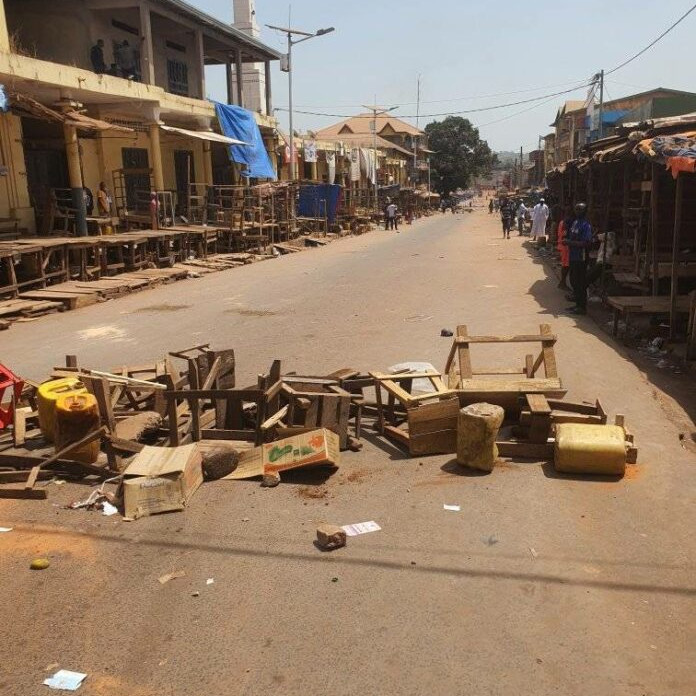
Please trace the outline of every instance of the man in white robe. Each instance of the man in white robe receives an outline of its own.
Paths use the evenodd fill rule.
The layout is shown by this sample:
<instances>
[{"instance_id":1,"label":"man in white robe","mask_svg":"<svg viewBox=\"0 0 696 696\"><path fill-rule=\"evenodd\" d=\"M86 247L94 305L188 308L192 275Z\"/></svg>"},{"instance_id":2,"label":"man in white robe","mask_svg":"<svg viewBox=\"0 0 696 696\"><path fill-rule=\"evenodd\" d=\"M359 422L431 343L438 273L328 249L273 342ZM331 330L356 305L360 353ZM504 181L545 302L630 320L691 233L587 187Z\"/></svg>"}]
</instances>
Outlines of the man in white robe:
<instances>
[{"instance_id":1,"label":"man in white robe","mask_svg":"<svg viewBox=\"0 0 696 696\"><path fill-rule=\"evenodd\" d=\"M546 234L546 225L549 215L549 209L545 202L542 198L532 211L532 237L535 241L538 236L542 236Z\"/></svg>"}]
</instances>

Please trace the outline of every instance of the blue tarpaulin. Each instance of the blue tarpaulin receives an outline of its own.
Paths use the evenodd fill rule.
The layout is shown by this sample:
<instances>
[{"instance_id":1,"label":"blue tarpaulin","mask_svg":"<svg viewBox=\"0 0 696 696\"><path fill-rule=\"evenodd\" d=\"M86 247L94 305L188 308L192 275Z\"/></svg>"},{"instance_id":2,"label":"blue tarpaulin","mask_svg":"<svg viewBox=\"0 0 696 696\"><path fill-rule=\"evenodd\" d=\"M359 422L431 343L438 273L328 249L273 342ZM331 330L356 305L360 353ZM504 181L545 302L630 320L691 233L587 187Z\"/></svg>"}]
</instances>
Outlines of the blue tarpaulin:
<instances>
[{"instance_id":1,"label":"blue tarpaulin","mask_svg":"<svg viewBox=\"0 0 696 696\"><path fill-rule=\"evenodd\" d=\"M341 185L323 184L315 185L302 185L299 192L298 211L299 215L303 217L327 217L330 223L334 223L339 204L342 189Z\"/></svg>"},{"instance_id":2,"label":"blue tarpaulin","mask_svg":"<svg viewBox=\"0 0 696 696\"><path fill-rule=\"evenodd\" d=\"M244 141L247 145L230 145L229 152L232 160L246 166L241 175L247 177L276 179L276 173L271 163L254 116L253 112L238 106L215 103L216 112L223 134L229 137Z\"/></svg>"}]
</instances>

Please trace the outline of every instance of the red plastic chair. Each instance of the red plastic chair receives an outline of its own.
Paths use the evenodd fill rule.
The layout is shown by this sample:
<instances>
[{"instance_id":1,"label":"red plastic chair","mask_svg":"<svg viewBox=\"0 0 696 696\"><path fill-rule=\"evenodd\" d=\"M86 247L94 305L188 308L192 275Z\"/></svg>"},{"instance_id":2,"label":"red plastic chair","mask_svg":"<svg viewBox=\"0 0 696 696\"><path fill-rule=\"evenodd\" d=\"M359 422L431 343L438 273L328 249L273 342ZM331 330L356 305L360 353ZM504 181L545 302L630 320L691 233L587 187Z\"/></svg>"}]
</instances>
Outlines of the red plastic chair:
<instances>
[{"instance_id":1,"label":"red plastic chair","mask_svg":"<svg viewBox=\"0 0 696 696\"><path fill-rule=\"evenodd\" d=\"M19 400L25 382L16 376L6 367L0 364L0 404L3 404L5 392L8 388L13 390L14 399L10 399L9 406L5 408L0 407L0 429L4 429L8 425L13 423L14 411L14 402Z\"/></svg>"}]
</instances>

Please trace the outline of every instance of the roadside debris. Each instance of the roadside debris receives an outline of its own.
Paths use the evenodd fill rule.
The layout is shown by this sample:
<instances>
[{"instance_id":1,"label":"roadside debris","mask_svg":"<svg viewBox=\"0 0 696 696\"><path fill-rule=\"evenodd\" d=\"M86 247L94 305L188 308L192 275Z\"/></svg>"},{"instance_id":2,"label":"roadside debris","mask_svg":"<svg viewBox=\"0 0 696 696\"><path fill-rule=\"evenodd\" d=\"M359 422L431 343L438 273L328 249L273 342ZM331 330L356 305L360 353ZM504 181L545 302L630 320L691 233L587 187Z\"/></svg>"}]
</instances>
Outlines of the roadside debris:
<instances>
[{"instance_id":1,"label":"roadside debris","mask_svg":"<svg viewBox=\"0 0 696 696\"><path fill-rule=\"evenodd\" d=\"M317 539L317 545L323 550L333 550L342 547L346 545L346 539L347 531L343 528L330 524L322 524L316 529Z\"/></svg>"},{"instance_id":2,"label":"roadside debris","mask_svg":"<svg viewBox=\"0 0 696 696\"><path fill-rule=\"evenodd\" d=\"M11 531L14 529L11 527L0 527L0 533L6 533Z\"/></svg>"},{"instance_id":3,"label":"roadside debris","mask_svg":"<svg viewBox=\"0 0 696 696\"><path fill-rule=\"evenodd\" d=\"M50 564L49 560L45 558L38 558L31 561L30 565L30 569L35 570L43 570L49 568Z\"/></svg>"},{"instance_id":4,"label":"roadside debris","mask_svg":"<svg viewBox=\"0 0 696 696\"><path fill-rule=\"evenodd\" d=\"M44 680L43 684L54 690L74 691L78 690L87 676L87 674L61 669L57 671L54 675Z\"/></svg>"},{"instance_id":5,"label":"roadside debris","mask_svg":"<svg viewBox=\"0 0 696 696\"><path fill-rule=\"evenodd\" d=\"M442 508L446 511L460 512L462 510L461 509L460 505L448 504L444 504Z\"/></svg>"},{"instance_id":6,"label":"roadside debris","mask_svg":"<svg viewBox=\"0 0 696 696\"><path fill-rule=\"evenodd\" d=\"M177 570L179 571L174 571L161 576L158 578L158 582L163 585L174 579L183 577L187 574L182 570Z\"/></svg>"},{"instance_id":7,"label":"roadside debris","mask_svg":"<svg viewBox=\"0 0 696 696\"><path fill-rule=\"evenodd\" d=\"M347 536L356 536L381 530L381 527L374 521L368 521L368 522L345 525L341 527L345 532Z\"/></svg>"},{"instance_id":8,"label":"roadside debris","mask_svg":"<svg viewBox=\"0 0 696 696\"><path fill-rule=\"evenodd\" d=\"M269 472L263 474L263 478L261 484L262 487L272 488L278 486L281 482L281 478L279 472Z\"/></svg>"}]
</instances>

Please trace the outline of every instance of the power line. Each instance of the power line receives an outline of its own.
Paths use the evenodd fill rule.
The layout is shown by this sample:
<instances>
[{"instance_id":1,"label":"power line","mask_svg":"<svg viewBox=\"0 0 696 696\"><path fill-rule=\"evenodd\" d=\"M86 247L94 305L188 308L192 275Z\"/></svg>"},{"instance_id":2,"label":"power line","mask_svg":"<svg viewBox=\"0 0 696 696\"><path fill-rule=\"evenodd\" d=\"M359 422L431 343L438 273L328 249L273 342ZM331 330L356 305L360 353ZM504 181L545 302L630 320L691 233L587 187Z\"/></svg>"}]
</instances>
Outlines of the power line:
<instances>
[{"instance_id":1,"label":"power line","mask_svg":"<svg viewBox=\"0 0 696 696\"><path fill-rule=\"evenodd\" d=\"M654 46L673 30L691 14L696 8L696 4L695 4L686 12L667 29L648 45L636 54L611 70L605 71L605 76L611 75L629 64L645 53Z\"/></svg>"},{"instance_id":2,"label":"power line","mask_svg":"<svg viewBox=\"0 0 696 696\"><path fill-rule=\"evenodd\" d=\"M484 112L547 100L555 97L573 92L590 86L591 82L587 81L573 87L573 88L524 100L491 106L465 110L428 114L420 114L420 118L436 118L440 117ZM336 118L364 118L371 119L374 117L370 114L362 114L356 115L316 112L300 110L294 110L305 115L322 116ZM395 117L402 118L415 118L416 116L412 114L394 114ZM278 108L279 111L287 111L288 109L282 108Z\"/></svg>"}]
</instances>

